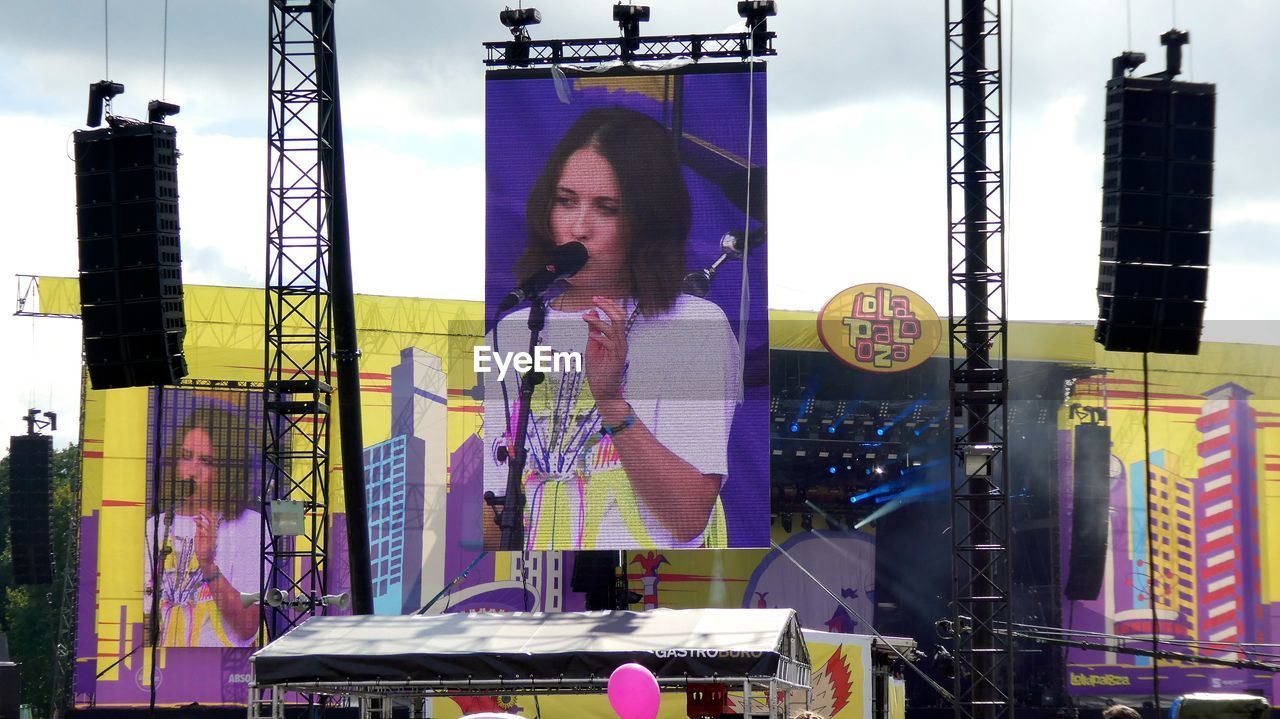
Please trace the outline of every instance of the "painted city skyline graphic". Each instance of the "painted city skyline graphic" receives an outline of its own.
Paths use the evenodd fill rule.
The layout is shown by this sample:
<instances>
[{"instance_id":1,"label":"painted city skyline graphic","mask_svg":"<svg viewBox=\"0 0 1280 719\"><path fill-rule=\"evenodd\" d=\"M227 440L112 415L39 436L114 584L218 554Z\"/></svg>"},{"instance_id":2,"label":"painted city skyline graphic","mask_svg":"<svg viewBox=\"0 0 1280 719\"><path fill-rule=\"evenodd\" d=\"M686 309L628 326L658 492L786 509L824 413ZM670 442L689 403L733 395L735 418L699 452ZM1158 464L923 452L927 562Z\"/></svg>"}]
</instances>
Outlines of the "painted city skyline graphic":
<instances>
[{"instance_id":1,"label":"painted city skyline graphic","mask_svg":"<svg viewBox=\"0 0 1280 719\"><path fill-rule=\"evenodd\" d=\"M1063 627L1146 640L1153 635L1153 603L1159 642L1165 650L1232 661L1251 659L1269 661L1265 648L1245 646L1280 642L1280 599L1277 595L1277 549L1265 540L1274 530L1280 498L1280 456L1266 452L1275 444L1280 414L1266 410L1274 405L1237 382L1220 383L1193 395L1153 383L1147 398L1151 405L1150 496L1145 485L1142 381L1110 376L1106 381L1081 382L1076 397L1108 404L1112 433L1107 564L1101 594L1093 601L1063 602ZM1153 659L1118 652L1072 649L1067 654L1069 691L1111 697L1150 695ZM1270 673L1160 659L1161 694L1210 689L1263 692L1272 697L1280 687ZM1148 518L1154 559L1148 560ZM1070 486L1071 471L1063 471L1064 488ZM1064 516L1070 516L1070 502L1063 499ZM1070 464L1070 452L1061 452L1063 464ZM1071 523L1064 520L1064 539Z\"/></svg>"},{"instance_id":2,"label":"painted city skyline graphic","mask_svg":"<svg viewBox=\"0 0 1280 719\"><path fill-rule=\"evenodd\" d=\"M447 381L440 356L412 347L400 350L400 362L390 369L391 438L365 448L366 490L375 614L398 614L415 612L426 600L423 587L438 587L444 582L445 504L447 492Z\"/></svg>"}]
</instances>

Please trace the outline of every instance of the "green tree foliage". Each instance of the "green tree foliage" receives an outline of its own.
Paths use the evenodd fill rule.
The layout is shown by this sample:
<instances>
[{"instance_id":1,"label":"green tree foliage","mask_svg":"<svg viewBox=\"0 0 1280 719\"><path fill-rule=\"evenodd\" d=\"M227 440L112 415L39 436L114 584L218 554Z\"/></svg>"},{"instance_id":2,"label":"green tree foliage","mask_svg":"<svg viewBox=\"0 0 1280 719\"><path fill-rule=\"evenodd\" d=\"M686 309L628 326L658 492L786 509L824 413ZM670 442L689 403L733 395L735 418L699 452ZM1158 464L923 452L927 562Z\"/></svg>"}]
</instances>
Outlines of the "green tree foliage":
<instances>
[{"instance_id":1,"label":"green tree foliage","mask_svg":"<svg viewBox=\"0 0 1280 719\"><path fill-rule=\"evenodd\" d=\"M79 508L75 504L76 488L79 484L81 467L80 446L75 444L54 452L52 466L51 523L54 557L54 582L46 586L14 586L9 531L10 513L33 511L32 508L11 506L9 500L9 457L0 460L0 550L0 630L7 634L11 661L21 664L22 684L22 702L31 705L36 716L47 716L52 703L55 679L54 673L55 651L59 655L66 683L70 681L73 663L73 636L61 637L65 646L60 650L55 647L63 601L62 595L66 570L79 571L77 566L67 567L69 529L78 527ZM66 601L74 603L75 597L67 597Z\"/></svg>"}]
</instances>

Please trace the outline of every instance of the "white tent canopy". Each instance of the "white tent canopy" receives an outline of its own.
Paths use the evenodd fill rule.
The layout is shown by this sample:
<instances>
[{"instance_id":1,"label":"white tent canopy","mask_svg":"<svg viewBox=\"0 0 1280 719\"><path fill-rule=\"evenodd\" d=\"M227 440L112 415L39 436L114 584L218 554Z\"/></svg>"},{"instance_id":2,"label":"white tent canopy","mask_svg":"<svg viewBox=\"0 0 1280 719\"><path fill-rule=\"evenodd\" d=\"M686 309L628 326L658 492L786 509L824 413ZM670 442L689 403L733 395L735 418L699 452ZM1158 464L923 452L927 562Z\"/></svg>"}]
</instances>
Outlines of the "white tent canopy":
<instances>
[{"instance_id":1,"label":"white tent canopy","mask_svg":"<svg viewBox=\"0 0 1280 719\"><path fill-rule=\"evenodd\" d=\"M376 697L397 696L415 698L471 694L592 693L605 691L611 671L629 661L648 667L664 690L683 690L688 684L724 683L732 691L766 690L771 698L788 689L809 690L810 675L809 653L792 609L689 609L624 612L467 614L384 616L325 616L312 618L254 654L251 711L255 717L282 717L285 691ZM280 704L280 713L264 710L268 704Z\"/></svg>"}]
</instances>

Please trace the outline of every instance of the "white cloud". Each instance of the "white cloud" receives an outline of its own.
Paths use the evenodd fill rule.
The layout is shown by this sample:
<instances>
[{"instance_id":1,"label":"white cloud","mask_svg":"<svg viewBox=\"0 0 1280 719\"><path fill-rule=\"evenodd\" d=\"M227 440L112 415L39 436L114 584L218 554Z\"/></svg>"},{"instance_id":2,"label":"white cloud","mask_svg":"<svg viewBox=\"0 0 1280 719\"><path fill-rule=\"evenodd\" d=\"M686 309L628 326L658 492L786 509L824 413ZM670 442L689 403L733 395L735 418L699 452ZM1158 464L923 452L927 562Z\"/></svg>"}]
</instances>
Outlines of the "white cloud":
<instances>
[{"instance_id":1,"label":"white cloud","mask_svg":"<svg viewBox=\"0 0 1280 719\"><path fill-rule=\"evenodd\" d=\"M946 163L936 159L941 151L941 107L906 98L850 105L807 114L791 114L770 119L770 305L777 308L818 309L838 291L861 282L880 281L903 285L920 293L937 308L946 308L945 261L939 254L946 246L945 187L940 178Z\"/></svg>"},{"instance_id":2,"label":"white cloud","mask_svg":"<svg viewBox=\"0 0 1280 719\"><path fill-rule=\"evenodd\" d=\"M478 161L474 166L449 169L436 168L416 157L402 155L389 148L360 144L348 147L348 176L352 242L352 265L356 292L372 294L479 300L483 298L484 268L484 172Z\"/></svg>"}]
</instances>

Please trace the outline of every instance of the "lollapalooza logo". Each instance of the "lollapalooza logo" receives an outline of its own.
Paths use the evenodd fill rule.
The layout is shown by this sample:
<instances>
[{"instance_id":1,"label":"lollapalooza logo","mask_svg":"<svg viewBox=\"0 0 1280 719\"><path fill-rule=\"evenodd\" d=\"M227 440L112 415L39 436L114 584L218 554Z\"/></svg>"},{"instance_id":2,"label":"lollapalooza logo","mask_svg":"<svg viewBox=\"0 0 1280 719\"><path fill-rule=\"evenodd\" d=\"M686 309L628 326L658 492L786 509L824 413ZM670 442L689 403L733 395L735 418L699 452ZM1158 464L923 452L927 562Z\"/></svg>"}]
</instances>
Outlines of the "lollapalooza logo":
<instances>
[{"instance_id":1,"label":"lollapalooza logo","mask_svg":"<svg viewBox=\"0 0 1280 719\"><path fill-rule=\"evenodd\" d=\"M844 290L829 301L818 315L818 335L829 352L853 367L875 372L898 372L917 366L931 355L940 342L941 332L937 314L924 299L910 290L888 284L863 284Z\"/></svg>"}]
</instances>

